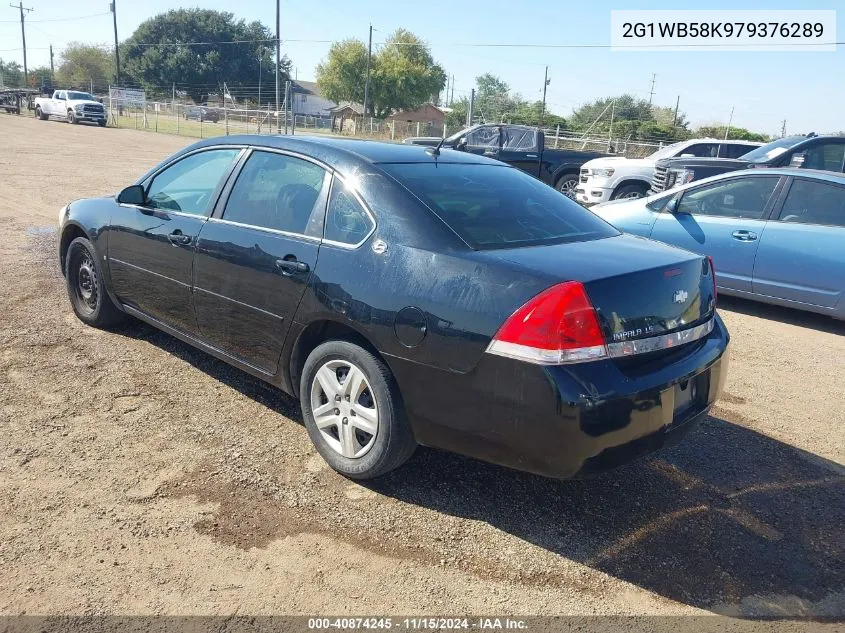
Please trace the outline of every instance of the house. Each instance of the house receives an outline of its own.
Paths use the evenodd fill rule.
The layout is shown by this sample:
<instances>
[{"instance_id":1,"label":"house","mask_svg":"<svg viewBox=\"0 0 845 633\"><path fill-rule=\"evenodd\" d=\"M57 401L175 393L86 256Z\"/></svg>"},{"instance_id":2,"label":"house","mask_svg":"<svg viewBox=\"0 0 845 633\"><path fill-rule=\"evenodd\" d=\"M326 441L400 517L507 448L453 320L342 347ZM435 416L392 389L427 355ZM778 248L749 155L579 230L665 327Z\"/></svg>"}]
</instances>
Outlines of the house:
<instances>
[{"instance_id":1,"label":"house","mask_svg":"<svg viewBox=\"0 0 845 633\"><path fill-rule=\"evenodd\" d=\"M348 101L339 103L328 111L332 119L332 129L339 131L355 131L355 121L363 118L364 109L363 104Z\"/></svg>"},{"instance_id":2,"label":"house","mask_svg":"<svg viewBox=\"0 0 845 633\"><path fill-rule=\"evenodd\" d=\"M431 103L427 103L414 110L395 112L385 119L389 121L394 121L398 124L403 123L410 123L414 124L419 123L422 125L430 127L442 127L445 120L445 112L440 108Z\"/></svg>"},{"instance_id":3,"label":"house","mask_svg":"<svg viewBox=\"0 0 845 633\"><path fill-rule=\"evenodd\" d=\"M319 117L325 117L329 115L331 110L337 105L334 101L324 98L316 82L296 80L291 82L292 102L292 109L295 115L303 115Z\"/></svg>"}]
</instances>

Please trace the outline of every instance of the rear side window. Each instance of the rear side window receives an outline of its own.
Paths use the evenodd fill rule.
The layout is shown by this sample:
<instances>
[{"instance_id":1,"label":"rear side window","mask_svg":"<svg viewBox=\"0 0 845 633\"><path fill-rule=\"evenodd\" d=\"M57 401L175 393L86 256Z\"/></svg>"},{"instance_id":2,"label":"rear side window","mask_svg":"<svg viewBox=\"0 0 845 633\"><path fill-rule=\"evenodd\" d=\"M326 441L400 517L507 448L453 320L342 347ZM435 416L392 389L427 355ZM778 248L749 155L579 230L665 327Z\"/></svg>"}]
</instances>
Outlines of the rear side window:
<instances>
[{"instance_id":1,"label":"rear side window","mask_svg":"<svg viewBox=\"0 0 845 633\"><path fill-rule=\"evenodd\" d=\"M845 188L832 184L802 179L796 179L791 186L780 214L780 222L787 222L845 227Z\"/></svg>"},{"instance_id":2,"label":"rear side window","mask_svg":"<svg viewBox=\"0 0 845 633\"><path fill-rule=\"evenodd\" d=\"M676 213L684 213L698 215L752 219L761 219L767 204L779 180L777 176L762 176L731 179L726 181L718 182L688 191L684 193L677 207Z\"/></svg>"},{"instance_id":3,"label":"rear side window","mask_svg":"<svg viewBox=\"0 0 845 633\"><path fill-rule=\"evenodd\" d=\"M475 249L507 248L592 240L619 235L617 230L559 192L515 168L493 165L432 163L412 164L385 164L381 167L400 182L420 199L470 246Z\"/></svg>"},{"instance_id":4,"label":"rear side window","mask_svg":"<svg viewBox=\"0 0 845 633\"><path fill-rule=\"evenodd\" d=\"M691 146L683 151L682 155L690 154L696 157L718 157L718 153L719 147L718 143L699 143Z\"/></svg>"},{"instance_id":5,"label":"rear side window","mask_svg":"<svg viewBox=\"0 0 845 633\"><path fill-rule=\"evenodd\" d=\"M319 166L299 158L271 152L254 151L240 172L226 204L223 219L253 226L299 234L305 234L314 209L325 208L325 198L322 194L327 172Z\"/></svg>"},{"instance_id":6,"label":"rear side window","mask_svg":"<svg viewBox=\"0 0 845 633\"><path fill-rule=\"evenodd\" d=\"M739 158L739 157L756 148L757 146L732 143L733 144L725 144L721 146L720 157L732 159Z\"/></svg>"},{"instance_id":7,"label":"rear side window","mask_svg":"<svg viewBox=\"0 0 845 633\"><path fill-rule=\"evenodd\" d=\"M827 143L825 144L819 144L809 148L805 152L804 162L801 164L801 168L825 170L839 172L843 171L843 158L845 158L845 143Z\"/></svg>"},{"instance_id":8,"label":"rear side window","mask_svg":"<svg viewBox=\"0 0 845 633\"><path fill-rule=\"evenodd\" d=\"M346 186L342 180L335 178L333 182L326 217L324 239L333 242L351 246L356 246L366 239L375 226L373 220L360 203Z\"/></svg>"}]
</instances>

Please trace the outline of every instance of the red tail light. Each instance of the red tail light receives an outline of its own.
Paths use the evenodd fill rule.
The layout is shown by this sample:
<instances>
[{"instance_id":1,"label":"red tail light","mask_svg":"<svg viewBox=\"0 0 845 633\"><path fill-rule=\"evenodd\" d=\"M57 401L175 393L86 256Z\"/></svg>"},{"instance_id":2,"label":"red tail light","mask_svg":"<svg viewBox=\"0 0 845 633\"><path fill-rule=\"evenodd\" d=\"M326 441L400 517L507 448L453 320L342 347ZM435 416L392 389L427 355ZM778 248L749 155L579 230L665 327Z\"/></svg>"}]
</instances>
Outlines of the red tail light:
<instances>
[{"instance_id":1,"label":"red tail light","mask_svg":"<svg viewBox=\"0 0 845 633\"><path fill-rule=\"evenodd\" d=\"M600 327L597 314L580 282L568 281L551 287L530 300L510 316L500 328L488 347L486 352L530 362L549 365L588 361L603 358L608 355L605 339Z\"/></svg>"},{"instance_id":2,"label":"red tail light","mask_svg":"<svg viewBox=\"0 0 845 633\"><path fill-rule=\"evenodd\" d=\"M715 269L712 257L708 256L707 257L709 263L710 273L712 278L713 286L713 292L714 306L717 301L717 289L716 284Z\"/></svg>"}]
</instances>

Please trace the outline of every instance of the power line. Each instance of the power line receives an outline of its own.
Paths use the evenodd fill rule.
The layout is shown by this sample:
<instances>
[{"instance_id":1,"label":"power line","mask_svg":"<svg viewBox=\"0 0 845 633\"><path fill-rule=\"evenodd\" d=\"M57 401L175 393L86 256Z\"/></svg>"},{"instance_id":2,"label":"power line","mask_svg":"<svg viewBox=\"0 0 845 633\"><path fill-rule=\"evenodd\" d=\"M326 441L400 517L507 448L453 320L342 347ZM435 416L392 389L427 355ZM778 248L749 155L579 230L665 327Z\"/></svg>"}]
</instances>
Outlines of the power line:
<instances>
[{"instance_id":1,"label":"power line","mask_svg":"<svg viewBox=\"0 0 845 633\"><path fill-rule=\"evenodd\" d=\"M95 17L99 17L104 15L108 15L110 12L102 13L64 18L58 18L35 20L30 20L29 23L36 23L57 22L72 21L88 19ZM15 23L19 20L0 20L0 23Z\"/></svg>"}]
</instances>

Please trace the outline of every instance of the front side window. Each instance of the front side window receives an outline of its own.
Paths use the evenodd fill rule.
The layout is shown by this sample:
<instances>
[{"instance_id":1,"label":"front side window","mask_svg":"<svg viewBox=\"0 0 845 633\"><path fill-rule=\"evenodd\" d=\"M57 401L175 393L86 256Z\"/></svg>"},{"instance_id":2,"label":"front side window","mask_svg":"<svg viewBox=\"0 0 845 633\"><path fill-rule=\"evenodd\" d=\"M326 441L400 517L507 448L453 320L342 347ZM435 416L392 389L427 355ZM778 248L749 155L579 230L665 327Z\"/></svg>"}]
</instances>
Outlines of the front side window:
<instances>
[{"instance_id":1,"label":"front side window","mask_svg":"<svg viewBox=\"0 0 845 633\"><path fill-rule=\"evenodd\" d=\"M730 144L725 144L721 146L721 150L720 157L735 159L742 156L756 147L742 144L732 143Z\"/></svg>"},{"instance_id":2,"label":"front side window","mask_svg":"<svg viewBox=\"0 0 845 633\"><path fill-rule=\"evenodd\" d=\"M696 157L718 157L718 151L719 145L716 143L699 143L691 146L682 152L682 155L690 154Z\"/></svg>"},{"instance_id":3,"label":"front side window","mask_svg":"<svg viewBox=\"0 0 845 633\"><path fill-rule=\"evenodd\" d=\"M498 127L492 126L485 126L472 129L467 135L467 146L472 147L499 148L500 131Z\"/></svg>"},{"instance_id":4,"label":"front side window","mask_svg":"<svg viewBox=\"0 0 845 633\"><path fill-rule=\"evenodd\" d=\"M323 193L327 173L322 167L300 158L272 152L254 151L248 159L240 172L229 196L223 215L223 219L253 226L305 235L313 213L325 200Z\"/></svg>"},{"instance_id":5,"label":"front side window","mask_svg":"<svg viewBox=\"0 0 845 633\"><path fill-rule=\"evenodd\" d=\"M786 222L845 227L845 187L827 183L802 179L795 179L790 189L781 211L779 221Z\"/></svg>"},{"instance_id":6,"label":"front side window","mask_svg":"<svg viewBox=\"0 0 845 633\"><path fill-rule=\"evenodd\" d=\"M675 212L697 215L751 219L761 219L767 204L779 179L777 176L738 178L713 184L684 193Z\"/></svg>"},{"instance_id":7,"label":"front side window","mask_svg":"<svg viewBox=\"0 0 845 633\"><path fill-rule=\"evenodd\" d=\"M324 239L352 246L359 244L367 237L374 227L374 222L346 185L339 179L335 177L332 187L326 217Z\"/></svg>"},{"instance_id":8,"label":"front side window","mask_svg":"<svg viewBox=\"0 0 845 633\"><path fill-rule=\"evenodd\" d=\"M619 235L618 231L592 213L552 188L520 170L505 166L477 164L431 163L383 164L382 168L425 203L433 212L471 247L477 249L508 248L585 241Z\"/></svg>"},{"instance_id":9,"label":"front side window","mask_svg":"<svg viewBox=\"0 0 845 633\"><path fill-rule=\"evenodd\" d=\"M163 209L199 215L207 215L213 203L212 197L224 175L226 174L241 150L237 149L219 149L199 152L186 157L171 165L155 176L147 191L147 206L156 209Z\"/></svg>"}]
</instances>

